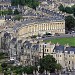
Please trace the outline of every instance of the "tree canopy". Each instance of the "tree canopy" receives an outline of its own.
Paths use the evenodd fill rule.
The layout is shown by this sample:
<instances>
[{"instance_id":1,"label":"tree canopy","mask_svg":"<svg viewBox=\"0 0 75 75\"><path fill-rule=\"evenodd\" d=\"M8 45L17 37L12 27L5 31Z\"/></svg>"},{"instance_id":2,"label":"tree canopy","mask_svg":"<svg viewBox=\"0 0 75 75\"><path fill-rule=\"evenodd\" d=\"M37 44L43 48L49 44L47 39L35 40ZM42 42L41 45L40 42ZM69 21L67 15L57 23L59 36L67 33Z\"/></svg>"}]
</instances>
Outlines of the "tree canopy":
<instances>
[{"instance_id":1,"label":"tree canopy","mask_svg":"<svg viewBox=\"0 0 75 75\"><path fill-rule=\"evenodd\" d=\"M19 12L16 8L14 11L14 15L18 15L19 13Z\"/></svg>"},{"instance_id":2,"label":"tree canopy","mask_svg":"<svg viewBox=\"0 0 75 75\"><path fill-rule=\"evenodd\" d=\"M44 58L40 59L40 63L39 61L40 67L40 72L43 72L45 70L51 72L55 72L55 69L58 69L56 68L61 69L57 67L58 65L57 66L57 61L55 59L52 55L46 55L48 56L44 56Z\"/></svg>"},{"instance_id":3,"label":"tree canopy","mask_svg":"<svg viewBox=\"0 0 75 75\"><path fill-rule=\"evenodd\" d=\"M26 5L34 9L36 9L36 8L39 4L39 2L35 0L11 0L11 4L14 5L22 5L22 6Z\"/></svg>"},{"instance_id":4,"label":"tree canopy","mask_svg":"<svg viewBox=\"0 0 75 75\"><path fill-rule=\"evenodd\" d=\"M73 13L73 9L72 11L71 7L65 7L65 12L71 14Z\"/></svg>"},{"instance_id":5,"label":"tree canopy","mask_svg":"<svg viewBox=\"0 0 75 75\"><path fill-rule=\"evenodd\" d=\"M61 4L58 8L60 11L65 12L69 14L73 14L75 17L75 5L74 5L70 7L69 6L65 7Z\"/></svg>"},{"instance_id":6,"label":"tree canopy","mask_svg":"<svg viewBox=\"0 0 75 75\"><path fill-rule=\"evenodd\" d=\"M12 18L14 18L14 20L18 20L18 22L21 18L22 19L24 18L20 15L16 15Z\"/></svg>"},{"instance_id":7,"label":"tree canopy","mask_svg":"<svg viewBox=\"0 0 75 75\"><path fill-rule=\"evenodd\" d=\"M75 5L74 5L70 8L72 8L73 12L75 12Z\"/></svg>"},{"instance_id":8,"label":"tree canopy","mask_svg":"<svg viewBox=\"0 0 75 75\"><path fill-rule=\"evenodd\" d=\"M74 20L75 14L75 5L74 5L70 7L65 7L61 4L58 8L60 11L65 12L69 14L73 14L73 16L66 16L65 19L65 26L67 30L70 30L75 28L75 18Z\"/></svg>"},{"instance_id":9,"label":"tree canopy","mask_svg":"<svg viewBox=\"0 0 75 75\"><path fill-rule=\"evenodd\" d=\"M0 60L2 59L6 59L4 58L8 57L8 53L6 53L0 52Z\"/></svg>"},{"instance_id":10,"label":"tree canopy","mask_svg":"<svg viewBox=\"0 0 75 75\"><path fill-rule=\"evenodd\" d=\"M7 9L9 10L0 10L0 15L13 15L11 14L17 15L21 13L16 9L15 9L13 13L12 9Z\"/></svg>"},{"instance_id":11,"label":"tree canopy","mask_svg":"<svg viewBox=\"0 0 75 75\"><path fill-rule=\"evenodd\" d=\"M71 16L66 16L65 19L65 23L66 29L70 30L75 27L75 19Z\"/></svg>"},{"instance_id":12,"label":"tree canopy","mask_svg":"<svg viewBox=\"0 0 75 75\"><path fill-rule=\"evenodd\" d=\"M64 6L62 4L57 8L61 11L64 12L65 10Z\"/></svg>"},{"instance_id":13,"label":"tree canopy","mask_svg":"<svg viewBox=\"0 0 75 75\"><path fill-rule=\"evenodd\" d=\"M12 15L13 13L12 9L8 9L8 15Z\"/></svg>"}]
</instances>

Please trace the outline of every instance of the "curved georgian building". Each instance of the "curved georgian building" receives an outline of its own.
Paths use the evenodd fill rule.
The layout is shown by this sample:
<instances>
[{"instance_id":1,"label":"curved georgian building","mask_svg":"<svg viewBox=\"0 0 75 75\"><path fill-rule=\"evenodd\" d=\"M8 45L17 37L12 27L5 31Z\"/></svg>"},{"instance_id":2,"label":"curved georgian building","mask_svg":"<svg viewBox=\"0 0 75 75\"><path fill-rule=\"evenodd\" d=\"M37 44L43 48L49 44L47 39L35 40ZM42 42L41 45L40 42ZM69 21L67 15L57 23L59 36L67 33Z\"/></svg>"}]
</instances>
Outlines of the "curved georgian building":
<instances>
[{"instance_id":1,"label":"curved georgian building","mask_svg":"<svg viewBox=\"0 0 75 75\"><path fill-rule=\"evenodd\" d=\"M65 33L65 21L63 20L56 21L42 20L38 19L40 20L34 20L36 21L32 20L28 21L23 21L23 22L19 24L18 23L16 27L18 28L16 28L18 37L21 38L30 36L35 35L41 34L41 35L46 33L47 32L54 34L56 33L63 34Z\"/></svg>"}]
</instances>

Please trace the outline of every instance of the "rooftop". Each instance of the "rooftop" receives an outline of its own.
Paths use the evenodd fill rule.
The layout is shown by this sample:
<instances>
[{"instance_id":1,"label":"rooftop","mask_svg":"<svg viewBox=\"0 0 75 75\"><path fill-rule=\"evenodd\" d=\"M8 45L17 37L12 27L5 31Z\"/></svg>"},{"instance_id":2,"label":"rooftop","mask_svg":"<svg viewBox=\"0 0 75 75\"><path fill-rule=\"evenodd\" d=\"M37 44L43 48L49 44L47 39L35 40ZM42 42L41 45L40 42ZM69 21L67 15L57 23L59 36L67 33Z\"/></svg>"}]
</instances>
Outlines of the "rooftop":
<instances>
[{"instance_id":1,"label":"rooftop","mask_svg":"<svg viewBox=\"0 0 75 75\"><path fill-rule=\"evenodd\" d=\"M25 20L21 22L16 23L16 24L13 28L13 30L16 30L26 25L36 23L34 24L42 23L46 23L51 21L52 22L60 22L65 21L61 18L55 17L49 17L51 18L43 17L45 18L41 18L31 19Z\"/></svg>"}]
</instances>

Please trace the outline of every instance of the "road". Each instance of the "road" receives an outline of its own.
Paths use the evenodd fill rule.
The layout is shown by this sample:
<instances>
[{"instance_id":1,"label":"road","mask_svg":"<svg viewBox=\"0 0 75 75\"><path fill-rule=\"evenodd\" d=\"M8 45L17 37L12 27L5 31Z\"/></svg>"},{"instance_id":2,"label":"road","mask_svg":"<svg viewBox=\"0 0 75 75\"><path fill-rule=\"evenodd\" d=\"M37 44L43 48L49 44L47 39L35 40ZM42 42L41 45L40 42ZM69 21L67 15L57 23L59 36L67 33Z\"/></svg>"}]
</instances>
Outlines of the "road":
<instances>
[{"instance_id":1,"label":"road","mask_svg":"<svg viewBox=\"0 0 75 75\"><path fill-rule=\"evenodd\" d=\"M75 72L72 72L72 73L60 74L58 75L75 75ZM49 74L52 75L57 75L59 74L51 73ZM39 74L42 75L46 75L44 74Z\"/></svg>"},{"instance_id":2,"label":"road","mask_svg":"<svg viewBox=\"0 0 75 75\"><path fill-rule=\"evenodd\" d=\"M63 34L59 36L54 36L42 38L36 39L34 40L40 41L41 40L45 40L58 38L64 38L69 37L67 38L74 37L75 37L75 34Z\"/></svg>"},{"instance_id":3,"label":"road","mask_svg":"<svg viewBox=\"0 0 75 75\"><path fill-rule=\"evenodd\" d=\"M75 72L70 72L72 73L64 74L60 74L63 75L75 75Z\"/></svg>"}]
</instances>

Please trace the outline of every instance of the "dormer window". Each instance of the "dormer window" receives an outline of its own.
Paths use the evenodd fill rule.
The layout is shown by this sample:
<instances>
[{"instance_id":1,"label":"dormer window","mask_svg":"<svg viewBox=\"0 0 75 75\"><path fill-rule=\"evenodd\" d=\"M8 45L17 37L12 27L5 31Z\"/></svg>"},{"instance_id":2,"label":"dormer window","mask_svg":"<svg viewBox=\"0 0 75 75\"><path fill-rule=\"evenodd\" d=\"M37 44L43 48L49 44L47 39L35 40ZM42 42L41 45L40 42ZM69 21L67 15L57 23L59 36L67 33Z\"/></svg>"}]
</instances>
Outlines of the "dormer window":
<instances>
[{"instance_id":1,"label":"dormer window","mask_svg":"<svg viewBox=\"0 0 75 75\"><path fill-rule=\"evenodd\" d=\"M74 54L74 51L70 51L70 54Z\"/></svg>"},{"instance_id":2,"label":"dormer window","mask_svg":"<svg viewBox=\"0 0 75 75\"><path fill-rule=\"evenodd\" d=\"M46 49L46 44L45 47Z\"/></svg>"},{"instance_id":3,"label":"dormer window","mask_svg":"<svg viewBox=\"0 0 75 75\"><path fill-rule=\"evenodd\" d=\"M65 51L65 53L68 53L68 51Z\"/></svg>"}]
</instances>

